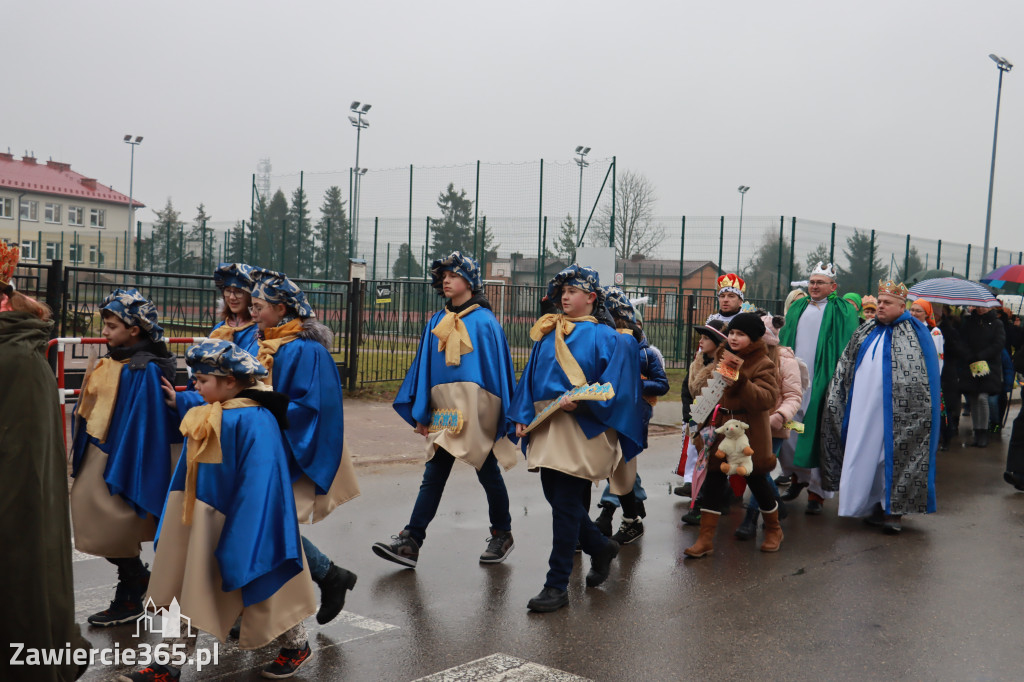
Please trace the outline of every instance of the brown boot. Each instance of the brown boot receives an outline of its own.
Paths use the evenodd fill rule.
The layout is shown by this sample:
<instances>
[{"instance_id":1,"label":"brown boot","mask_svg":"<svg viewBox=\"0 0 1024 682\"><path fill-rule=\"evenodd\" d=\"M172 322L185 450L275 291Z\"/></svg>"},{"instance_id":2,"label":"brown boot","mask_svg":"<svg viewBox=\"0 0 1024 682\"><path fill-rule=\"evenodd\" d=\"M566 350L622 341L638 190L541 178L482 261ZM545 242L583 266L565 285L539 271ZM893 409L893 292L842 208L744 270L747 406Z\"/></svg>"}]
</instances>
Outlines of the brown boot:
<instances>
[{"instance_id":1,"label":"brown boot","mask_svg":"<svg viewBox=\"0 0 1024 682\"><path fill-rule=\"evenodd\" d=\"M779 513L778 504L772 512L763 512L765 534L763 543L759 549L764 552L774 552L778 551L784 536L780 525L778 515Z\"/></svg>"},{"instance_id":2,"label":"brown boot","mask_svg":"<svg viewBox=\"0 0 1024 682\"><path fill-rule=\"evenodd\" d=\"M698 538L696 543L690 547L684 550L684 554L693 558L699 558L709 554L713 553L713 539L721 513L705 509L701 509L701 519Z\"/></svg>"}]
</instances>

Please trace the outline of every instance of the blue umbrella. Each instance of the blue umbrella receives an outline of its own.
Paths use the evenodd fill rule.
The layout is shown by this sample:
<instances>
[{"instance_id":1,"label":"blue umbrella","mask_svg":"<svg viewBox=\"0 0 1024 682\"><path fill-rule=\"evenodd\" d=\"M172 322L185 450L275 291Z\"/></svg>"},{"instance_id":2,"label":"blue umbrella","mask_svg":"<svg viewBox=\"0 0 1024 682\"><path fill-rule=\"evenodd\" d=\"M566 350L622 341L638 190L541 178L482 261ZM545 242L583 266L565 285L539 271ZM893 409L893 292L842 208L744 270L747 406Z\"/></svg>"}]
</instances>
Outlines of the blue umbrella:
<instances>
[{"instance_id":1,"label":"blue umbrella","mask_svg":"<svg viewBox=\"0 0 1024 682\"><path fill-rule=\"evenodd\" d=\"M916 284L909 289L909 299L914 300L921 299L934 303L957 306L1000 307L1000 303L990 291L976 282L949 277L925 280Z\"/></svg>"}]
</instances>

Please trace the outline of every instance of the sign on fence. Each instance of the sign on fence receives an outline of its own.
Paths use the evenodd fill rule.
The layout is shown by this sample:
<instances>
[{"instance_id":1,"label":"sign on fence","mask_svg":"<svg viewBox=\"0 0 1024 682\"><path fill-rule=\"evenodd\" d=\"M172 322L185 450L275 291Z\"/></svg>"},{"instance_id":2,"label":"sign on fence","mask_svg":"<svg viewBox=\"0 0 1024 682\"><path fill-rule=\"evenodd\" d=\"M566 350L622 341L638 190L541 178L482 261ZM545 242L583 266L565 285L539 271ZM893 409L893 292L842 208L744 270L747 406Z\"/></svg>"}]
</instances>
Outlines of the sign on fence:
<instances>
[{"instance_id":1,"label":"sign on fence","mask_svg":"<svg viewBox=\"0 0 1024 682\"><path fill-rule=\"evenodd\" d=\"M375 286L376 292L376 303L391 303L391 284L379 284Z\"/></svg>"}]
</instances>

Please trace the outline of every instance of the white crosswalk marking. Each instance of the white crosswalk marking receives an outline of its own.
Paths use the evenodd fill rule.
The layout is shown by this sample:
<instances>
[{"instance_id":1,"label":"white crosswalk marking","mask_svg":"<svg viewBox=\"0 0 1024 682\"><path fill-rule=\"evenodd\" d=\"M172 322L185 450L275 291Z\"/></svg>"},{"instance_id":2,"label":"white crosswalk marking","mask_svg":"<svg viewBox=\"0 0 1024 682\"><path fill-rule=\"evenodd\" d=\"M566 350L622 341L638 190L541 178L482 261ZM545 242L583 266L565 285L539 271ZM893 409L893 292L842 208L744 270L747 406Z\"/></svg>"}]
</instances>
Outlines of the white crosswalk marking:
<instances>
[{"instance_id":1,"label":"white crosswalk marking","mask_svg":"<svg viewBox=\"0 0 1024 682\"><path fill-rule=\"evenodd\" d=\"M420 678L413 682L591 682L586 678L505 654L498 653Z\"/></svg>"}]
</instances>

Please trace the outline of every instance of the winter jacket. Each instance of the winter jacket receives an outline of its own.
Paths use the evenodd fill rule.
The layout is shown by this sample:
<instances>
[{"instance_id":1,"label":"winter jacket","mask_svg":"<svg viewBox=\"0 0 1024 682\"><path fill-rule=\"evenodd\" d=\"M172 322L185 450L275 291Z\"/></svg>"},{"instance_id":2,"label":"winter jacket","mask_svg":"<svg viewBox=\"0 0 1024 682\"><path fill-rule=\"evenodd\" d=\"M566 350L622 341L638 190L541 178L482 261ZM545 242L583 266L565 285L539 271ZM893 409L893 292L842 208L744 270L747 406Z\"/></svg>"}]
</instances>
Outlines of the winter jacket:
<instances>
[{"instance_id":1,"label":"winter jacket","mask_svg":"<svg viewBox=\"0 0 1024 682\"><path fill-rule=\"evenodd\" d=\"M658 396L664 395L670 390L660 353L657 349L650 346L646 336L643 336L639 348L640 370L643 387L639 405L643 428L643 446L645 450L648 445L647 439L650 421L653 415L653 406L656 402Z\"/></svg>"},{"instance_id":2,"label":"winter jacket","mask_svg":"<svg viewBox=\"0 0 1024 682\"><path fill-rule=\"evenodd\" d=\"M683 418L684 423L688 423L690 419L692 403L699 396L700 392L710 379L715 367L713 355L706 355L699 350L689 368L686 379L683 383L681 394Z\"/></svg>"},{"instance_id":3,"label":"winter jacket","mask_svg":"<svg viewBox=\"0 0 1024 682\"><path fill-rule=\"evenodd\" d=\"M744 362L739 369L739 377L734 384L726 388L720 401L715 425L719 426L729 419L736 419L748 424L747 437L753 451L753 475L770 473L776 467L776 459L771 446L771 432L769 419L779 399L779 386L775 363L769 357L764 339L759 339L735 354L743 358ZM717 349L715 359L720 360L728 344L724 344ZM723 436L718 435L711 451L715 451Z\"/></svg>"},{"instance_id":4,"label":"winter jacket","mask_svg":"<svg viewBox=\"0 0 1024 682\"><path fill-rule=\"evenodd\" d=\"M966 349L966 354L958 365L958 374L960 382L960 390L965 394L971 395L983 393L988 394L998 393L1002 390L1003 378L1001 355L1005 342L1005 331L1003 325L993 310L980 315L973 313L964 317L960 330L960 334ZM970 364L984 360L989 366L988 374L977 377L973 376L970 369Z\"/></svg>"},{"instance_id":5,"label":"winter jacket","mask_svg":"<svg viewBox=\"0 0 1024 682\"><path fill-rule=\"evenodd\" d=\"M770 417L771 433L772 438L788 438L791 432L782 425L794 418L802 403L803 393L809 387L806 382L807 376L807 371L801 372L800 361L795 355L792 349L785 347L779 347L777 372L779 379L779 397L774 410Z\"/></svg>"},{"instance_id":6,"label":"winter jacket","mask_svg":"<svg viewBox=\"0 0 1024 682\"><path fill-rule=\"evenodd\" d=\"M944 395L952 396L960 393L959 382L959 366L967 355L967 349L964 344L958 328L949 316L944 315L937 326L943 335L944 347L943 346L944 356L940 378L941 388Z\"/></svg>"}]
</instances>

